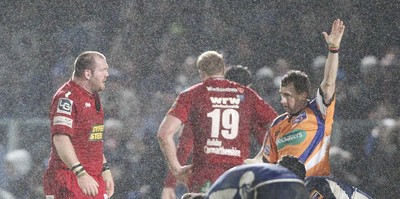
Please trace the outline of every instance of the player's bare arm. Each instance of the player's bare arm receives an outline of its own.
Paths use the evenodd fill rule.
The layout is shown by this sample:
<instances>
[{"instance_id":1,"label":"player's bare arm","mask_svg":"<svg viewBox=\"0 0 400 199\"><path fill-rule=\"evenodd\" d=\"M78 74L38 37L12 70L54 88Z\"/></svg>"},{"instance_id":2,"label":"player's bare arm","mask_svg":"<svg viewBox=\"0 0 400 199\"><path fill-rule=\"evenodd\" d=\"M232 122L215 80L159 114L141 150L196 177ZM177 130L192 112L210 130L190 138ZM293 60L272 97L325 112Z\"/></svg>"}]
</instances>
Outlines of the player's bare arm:
<instances>
[{"instance_id":1,"label":"player's bare arm","mask_svg":"<svg viewBox=\"0 0 400 199\"><path fill-rule=\"evenodd\" d=\"M65 164L69 166L70 169L74 166L79 164L79 161L76 155L75 151L71 142L69 136L68 136L64 134L55 134L53 137L53 142L56 148L58 154ZM85 195L92 196L93 196L97 195L98 191L98 184L87 172L83 170L80 174L77 175L78 183L79 186Z\"/></svg>"},{"instance_id":2,"label":"player's bare arm","mask_svg":"<svg viewBox=\"0 0 400 199\"><path fill-rule=\"evenodd\" d=\"M159 142L164 155L168 163L168 165L172 173L180 183L186 184L188 179L188 175L191 167L188 165L182 166L179 162L176 153L176 146L173 138L180 128L183 123L176 117L171 115L167 115L162 122L159 128L157 136Z\"/></svg>"},{"instance_id":3,"label":"player's bare arm","mask_svg":"<svg viewBox=\"0 0 400 199\"><path fill-rule=\"evenodd\" d=\"M345 29L344 22L339 19L337 19L333 22L330 34L326 32L322 33L329 48L329 51L325 66L324 77L323 81L322 81L320 86L324 95L324 101L329 102L332 98L335 92L336 79L337 75L339 58L338 52L343 34Z\"/></svg>"},{"instance_id":4,"label":"player's bare arm","mask_svg":"<svg viewBox=\"0 0 400 199\"><path fill-rule=\"evenodd\" d=\"M107 161L103 153L103 166L102 176L104 181L106 185L106 190L108 197L111 197L114 193L114 182L112 174L110 168L108 168L108 166L105 167L104 165L108 165L107 164Z\"/></svg>"},{"instance_id":5,"label":"player's bare arm","mask_svg":"<svg viewBox=\"0 0 400 199\"><path fill-rule=\"evenodd\" d=\"M71 142L69 136L68 136L64 134L55 134L53 137L53 141L57 151L57 153L65 164L70 168L79 163L79 161L76 155L75 151Z\"/></svg>"},{"instance_id":6,"label":"player's bare arm","mask_svg":"<svg viewBox=\"0 0 400 199\"><path fill-rule=\"evenodd\" d=\"M260 150L256 155L254 158L249 158L244 160L244 162L245 164L260 163L264 162L263 157L264 156L263 153L264 150L267 142L268 137L268 133L270 132L267 132L264 138L263 143ZM270 126L269 124L268 126Z\"/></svg>"},{"instance_id":7,"label":"player's bare arm","mask_svg":"<svg viewBox=\"0 0 400 199\"><path fill-rule=\"evenodd\" d=\"M179 119L174 116L168 115L167 115L162 122L159 128L157 136L159 142L162 150L167 161L169 167L174 176L175 175L180 172L179 171L181 166L176 155L176 148L175 143L173 139L174 135L176 132L180 127L182 123Z\"/></svg>"}]
</instances>

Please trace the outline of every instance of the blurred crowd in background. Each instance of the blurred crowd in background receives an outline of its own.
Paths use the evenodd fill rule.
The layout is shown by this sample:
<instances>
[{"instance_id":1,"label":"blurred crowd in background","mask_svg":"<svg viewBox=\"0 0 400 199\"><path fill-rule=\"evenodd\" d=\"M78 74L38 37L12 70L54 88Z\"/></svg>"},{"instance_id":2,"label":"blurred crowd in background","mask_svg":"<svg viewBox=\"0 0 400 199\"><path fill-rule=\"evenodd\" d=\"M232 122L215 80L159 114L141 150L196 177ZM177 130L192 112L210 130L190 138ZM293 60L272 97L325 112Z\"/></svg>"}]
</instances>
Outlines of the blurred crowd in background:
<instances>
[{"instance_id":1,"label":"blurred crowd in background","mask_svg":"<svg viewBox=\"0 0 400 199\"><path fill-rule=\"evenodd\" d=\"M104 53L110 65L110 76L105 90L101 95L106 115L105 152L110 162L117 190L112 198L159 198L167 168L156 138L156 131L162 119L179 92L200 81L195 64L198 55L207 50L215 50L223 54L228 64L247 66L251 71L254 77L252 87L281 114L283 112L278 91L281 76L289 69L304 70L315 87L321 82L327 48L321 32L330 30L331 21L338 17L346 23L346 32L342 42L336 97L337 101L334 130L332 134L332 174L350 182L378 198L396 198L400 193L400 170L396 168L400 163L400 97L400 61L400 39L398 35L400 24L399 3L388 4L377 1L284 1L213 1L209 0L193 1L130 1L126 0L74 1L4 1L0 3L0 100L0 192L7 191L17 198L42 198L42 174L46 166L50 148L50 135L47 122L50 100L56 89L71 77L74 58L82 51L95 50ZM17 136L17 143L10 145L10 138ZM17 128L18 134L11 134ZM23 121L32 121L26 125Z\"/></svg>"}]
</instances>

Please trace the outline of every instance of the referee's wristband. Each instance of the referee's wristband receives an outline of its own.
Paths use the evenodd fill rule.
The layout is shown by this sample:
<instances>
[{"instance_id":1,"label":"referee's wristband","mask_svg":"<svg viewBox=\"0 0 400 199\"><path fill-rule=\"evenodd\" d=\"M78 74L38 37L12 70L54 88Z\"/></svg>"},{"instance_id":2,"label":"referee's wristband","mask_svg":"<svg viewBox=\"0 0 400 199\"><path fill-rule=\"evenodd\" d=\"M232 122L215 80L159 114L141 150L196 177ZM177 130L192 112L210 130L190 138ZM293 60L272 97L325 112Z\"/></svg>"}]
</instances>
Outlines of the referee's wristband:
<instances>
[{"instance_id":1,"label":"referee's wristband","mask_svg":"<svg viewBox=\"0 0 400 199\"><path fill-rule=\"evenodd\" d=\"M330 53L338 53L339 51L339 45L328 44L329 47L328 48Z\"/></svg>"},{"instance_id":2,"label":"referee's wristband","mask_svg":"<svg viewBox=\"0 0 400 199\"><path fill-rule=\"evenodd\" d=\"M330 53L338 53L339 52L339 48L337 47L330 47L329 50Z\"/></svg>"},{"instance_id":3,"label":"referee's wristband","mask_svg":"<svg viewBox=\"0 0 400 199\"><path fill-rule=\"evenodd\" d=\"M107 170L110 170L110 164L106 162L107 163L103 163L102 173L103 172Z\"/></svg>"}]
</instances>

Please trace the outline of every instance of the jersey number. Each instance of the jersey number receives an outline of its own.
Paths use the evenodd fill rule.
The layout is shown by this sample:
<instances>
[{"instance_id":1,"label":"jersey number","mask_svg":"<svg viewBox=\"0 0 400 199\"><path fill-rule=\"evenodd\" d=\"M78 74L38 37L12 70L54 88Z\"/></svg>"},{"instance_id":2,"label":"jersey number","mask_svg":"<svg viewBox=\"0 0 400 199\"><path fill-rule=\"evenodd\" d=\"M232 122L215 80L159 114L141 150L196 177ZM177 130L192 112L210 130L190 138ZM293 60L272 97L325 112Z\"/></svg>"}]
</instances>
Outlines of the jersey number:
<instances>
[{"instance_id":1,"label":"jersey number","mask_svg":"<svg viewBox=\"0 0 400 199\"><path fill-rule=\"evenodd\" d=\"M207 116L211 118L212 120L211 135L212 138L218 138L220 133L225 139L234 139L236 138L238 134L239 120L239 113L234 109L228 109L222 110L222 115L221 113L221 109L214 109L213 111L208 113ZM220 125L222 125L222 130L220 126Z\"/></svg>"}]
</instances>

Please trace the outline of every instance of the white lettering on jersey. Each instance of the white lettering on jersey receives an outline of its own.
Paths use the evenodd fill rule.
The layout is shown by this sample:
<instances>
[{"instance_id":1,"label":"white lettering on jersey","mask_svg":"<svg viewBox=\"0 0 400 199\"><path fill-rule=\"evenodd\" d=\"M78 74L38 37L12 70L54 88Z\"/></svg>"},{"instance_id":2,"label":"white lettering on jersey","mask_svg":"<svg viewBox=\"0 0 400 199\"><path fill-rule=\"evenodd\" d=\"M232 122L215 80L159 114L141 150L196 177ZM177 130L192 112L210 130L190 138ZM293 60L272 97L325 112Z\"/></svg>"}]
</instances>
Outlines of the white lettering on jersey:
<instances>
[{"instance_id":1,"label":"white lettering on jersey","mask_svg":"<svg viewBox=\"0 0 400 199\"><path fill-rule=\"evenodd\" d=\"M72 128L72 126L73 120L70 118L63 116L55 116L53 119L53 125L64 125L68 127Z\"/></svg>"},{"instance_id":2,"label":"white lettering on jersey","mask_svg":"<svg viewBox=\"0 0 400 199\"><path fill-rule=\"evenodd\" d=\"M236 88L226 88L214 87L216 88L212 87L206 87L208 91L217 92L238 92L238 89Z\"/></svg>"},{"instance_id":3,"label":"white lettering on jersey","mask_svg":"<svg viewBox=\"0 0 400 199\"><path fill-rule=\"evenodd\" d=\"M229 156L233 156L240 157L241 153L242 152L235 147L230 148L224 148L223 146L219 147L205 146L204 148L204 152L207 154L225 155Z\"/></svg>"},{"instance_id":4,"label":"white lettering on jersey","mask_svg":"<svg viewBox=\"0 0 400 199\"><path fill-rule=\"evenodd\" d=\"M211 105L215 108L239 108L240 100L240 98L232 98L214 97L210 97L211 103L214 105Z\"/></svg>"}]
</instances>

